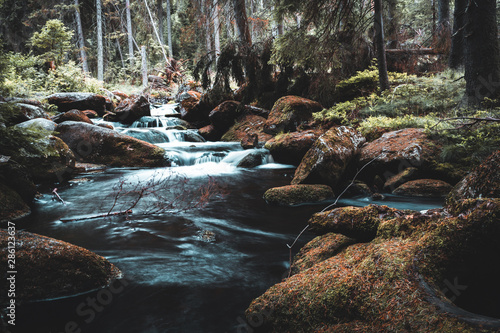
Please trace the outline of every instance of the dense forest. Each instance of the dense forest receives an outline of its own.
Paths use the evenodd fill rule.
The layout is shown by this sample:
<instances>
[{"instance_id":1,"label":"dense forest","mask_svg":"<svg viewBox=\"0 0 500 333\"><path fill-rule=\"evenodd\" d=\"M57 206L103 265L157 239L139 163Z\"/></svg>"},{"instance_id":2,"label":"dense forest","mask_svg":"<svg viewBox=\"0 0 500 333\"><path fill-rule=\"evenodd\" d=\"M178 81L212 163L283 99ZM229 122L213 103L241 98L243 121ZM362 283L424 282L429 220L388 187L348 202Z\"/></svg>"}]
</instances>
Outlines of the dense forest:
<instances>
[{"instance_id":1,"label":"dense forest","mask_svg":"<svg viewBox=\"0 0 500 333\"><path fill-rule=\"evenodd\" d=\"M18 332L90 332L94 333L183 332L497 332L500 328L500 267L494 262L500 253L500 1L491 0L0 0L0 266L10 268L0 282L0 333L9 332L17 324Z\"/></svg>"}]
</instances>

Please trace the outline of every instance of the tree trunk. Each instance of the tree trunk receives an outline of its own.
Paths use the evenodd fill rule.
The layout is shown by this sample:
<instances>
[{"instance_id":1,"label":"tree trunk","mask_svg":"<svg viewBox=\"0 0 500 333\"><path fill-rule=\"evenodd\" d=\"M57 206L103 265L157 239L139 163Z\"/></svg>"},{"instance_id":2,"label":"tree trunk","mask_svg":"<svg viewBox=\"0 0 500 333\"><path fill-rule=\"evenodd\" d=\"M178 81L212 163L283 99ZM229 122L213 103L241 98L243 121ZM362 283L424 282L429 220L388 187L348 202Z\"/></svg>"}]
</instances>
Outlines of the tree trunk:
<instances>
[{"instance_id":1,"label":"tree trunk","mask_svg":"<svg viewBox=\"0 0 500 333\"><path fill-rule=\"evenodd\" d=\"M146 88L148 85L148 80L147 59L146 48L145 46L141 46L141 50L142 66L141 65L142 71L142 84L143 88Z\"/></svg>"},{"instance_id":2,"label":"tree trunk","mask_svg":"<svg viewBox=\"0 0 500 333\"><path fill-rule=\"evenodd\" d=\"M162 0L157 0L157 8L158 22L158 26L161 44L165 44L164 41L164 35L163 30L164 32L163 21L163 13Z\"/></svg>"},{"instance_id":3,"label":"tree trunk","mask_svg":"<svg viewBox=\"0 0 500 333\"><path fill-rule=\"evenodd\" d=\"M465 18L465 12L467 0L455 0L454 19L453 32L451 42L451 48L450 53L449 64L450 68L454 69L458 69L464 66L464 40Z\"/></svg>"},{"instance_id":4,"label":"tree trunk","mask_svg":"<svg viewBox=\"0 0 500 333\"><path fill-rule=\"evenodd\" d=\"M155 24L154 20L147 2L147 0L143 0L145 5L151 21L152 26L156 36L164 57L165 62L169 67L170 63L162 42L158 31Z\"/></svg>"},{"instance_id":5,"label":"tree trunk","mask_svg":"<svg viewBox=\"0 0 500 333\"><path fill-rule=\"evenodd\" d=\"M97 77L99 81L103 81L104 79L104 71L103 48L103 44L102 21L102 13L101 0L96 0L97 20L97 56L98 60Z\"/></svg>"},{"instance_id":6,"label":"tree trunk","mask_svg":"<svg viewBox=\"0 0 500 333\"><path fill-rule=\"evenodd\" d=\"M465 17L465 37L464 41L465 57L466 102L469 107L479 107L485 98L494 99L500 97L500 54L498 40L498 30L496 12L496 0L478 0L469 2Z\"/></svg>"},{"instance_id":7,"label":"tree trunk","mask_svg":"<svg viewBox=\"0 0 500 333\"><path fill-rule=\"evenodd\" d=\"M167 8L166 6L167 18L167 37L169 52L170 57L174 58L173 57L173 53L172 36L172 31L171 12L171 4L170 0L166 0Z\"/></svg>"},{"instance_id":8,"label":"tree trunk","mask_svg":"<svg viewBox=\"0 0 500 333\"><path fill-rule=\"evenodd\" d=\"M388 43L389 48L394 49L398 47L398 34L400 26L400 18L398 13L397 4L397 0L390 0L386 2L388 3L387 33Z\"/></svg>"},{"instance_id":9,"label":"tree trunk","mask_svg":"<svg viewBox=\"0 0 500 333\"><path fill-rule=\"evenodd\" d=\"M220 45L220 26L219 13L219 9L218 0L213 0L214 11L213 15L214 19L214 47L216 55L217 60L221 52Z\"/></svg>"},{"instance_id":10,"label":"tree trunk","mask_svg":"<svg viewBox=\"0 0 500 333\"><path fill-rule=\"evenodd\" d=\"M248 20L246 12L245 0L233 0L233 7L235 15L235 19L238 31L239 37L242 43L247 47L252 47L252 42L250 32L248 24Z\"/></svg>"},{"instance_id":11,"label":"tree trunk","mask_svg":"<svg viewBox=\"0 0 500 333\"><path fill-rule=\"evenodd\" d=\"M437 50L446 54L450 51L451 38L450 17L450 5L449 0L438 0L438 22L436 34L436 43L435 47Z\"/></svg>"},{"instance_id":12,"label":"tree trunk","mask_svg":"<svg viewBox=\"0 0 500 333\"><path fill-rule=\"evenodd\" d=\"M129 55L129 59L131 67L135 66L134 65L134 47L132 31L132 25L130 7L130 0L126 0L126 9L127 25L128 45Z\"/></svg>"},{"instance_id":13,"label":"tree trunk","mask_svg":"<svg viewBox=\"0 0 500 333\"><path fill-rule=\"evenodd\" d=\"M74 0L75 6L75 18L77 26L77 32L80 50L80 54L82 65L82 66L84 73L88 73L89 72L87 60L87 56L85 48L84 38L81 20L79 9L79 4L78 0Z\"/></svg>"},{"instance_id":14,"label":"tree trunk","mask_svg":"<svg viewBox=\"0 0 500 333\"><path fill-rule=\"evenodd\" d=\"M377 52L377 59L379 71L379 82L381 91L389 89L389 82L387 70L386 54L385 49L384 33L383 20L382 16L383 8L381 0L374 0L374 21L375 37L375 41Z\"/></svg>"}]
</instances>

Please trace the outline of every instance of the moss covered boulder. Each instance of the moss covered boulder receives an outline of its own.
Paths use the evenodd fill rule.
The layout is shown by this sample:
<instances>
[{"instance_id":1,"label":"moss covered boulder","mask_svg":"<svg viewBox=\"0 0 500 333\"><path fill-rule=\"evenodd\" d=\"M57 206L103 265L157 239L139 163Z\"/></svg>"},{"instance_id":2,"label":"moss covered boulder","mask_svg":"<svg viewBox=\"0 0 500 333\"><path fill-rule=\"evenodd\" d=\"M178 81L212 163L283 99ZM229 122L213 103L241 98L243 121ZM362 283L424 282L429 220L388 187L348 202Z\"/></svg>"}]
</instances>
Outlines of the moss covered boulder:
<instances>
[{"instance_id":1,"label":"moss covered boulder","mask_svg":"<svg viewBox=\"0 0 500 333\"><path fill-rule=\"evenodd\" d=\"M17 124L16 126L20 128L36 130L43 130L49 132L53 132L55 129L57 125L54 121L48 119L42 118L38 118L30 120Z\"/></svg>"},{"instance_id":2,"label":"moss covered boulder","mask_svg":"<svg viewBox=\"0 0 500 333\"><path fill-rule=\"evenodd\" d=\"M436 168L439 163L438 159L442 148L436 143L429 139L423 129L417 129L410 128L401 130L389 132L384 134L378 139L368 143L361 149L358 166L360 167L370 163L369 167L359 176L371 182L375 176L381 176L384 182L408 168L412 167L417 168L420 173L421 178L434 178L436 172Z\"/></svg>"},{"instance_id":3,"label":"moss covered boulder","mask_svg":"<svg viewBox=\"0 0 500 333\"><path fill-rule=\"evenodd\" d=\"M395 209L383 206L373 204L368 206L361 208L351 206L338 208L331 210L314 214L308 222L312 230L320 234L329 232L340 233L362 241L366 241L375 238L379 225L382 221L395 218L400 212Z\"/></svg>"},{"instance_id":4,"label":"moss covered boulder","mask_svg":"<svg viewBox=\"0 0 500 333\"><path fill-rule=\"evenodd\" d=\"M391 192L397 188L401 185L409 181L414 180L417 178L418 173L418 169L414 167L409 167L398 173L398 174L391 177L384 183L383 188L386 191Z\"/></svg>"},{"instance_id":5,"label":"moss covered boulder","mask_svg":"<svg viewBox=\"0 0 500 333\"><path fill-rule=\"evenodd\" d=\"M319 103L311 100L296 96L285 96L276 101L268 117L264 130L266 133L275 135L281 132L292 132L297 130L302 125L310 121L313 113L321 111L323 108Z\"/></svg>"},{"instance_id":6,"label":"moss covered boulder","mask_svg":"<svg viewBox=\"0 0 500 333\"><path fill-rule=\"evenodd\" d=\"M259 142L265 142L271 139L272 135L265 133L263 129L266 122L266 119L260 116L254 115L246 115L237 120L237 121L222 137L222 141L236 141L241 142L242 139L249 135L256 134Z\"/></svg>"},{"instance_id":7,"label":"moss covered boulder","mask_svg":"<svg viewBox=\"0 0 500 333\"><path fill-rule=\"evenodd\" d=\"M236 101L225 101L219 105L209 113L209 119L212 125L221 132L224 133L234 124L240 113L240 108L239 110L240 103Z\"/></svg>"},{"instance_id":8,"label":"moss covered boulder","mask_svg":"<svg viewBox=\"0 0 500 333\"><path fill-rule=\"evenodd\" d=\"M28 215L32 212L30 208L19 194L15 191L9 187L1 183L0 184L0 222L13 221Z\"/></svg>"},{"instance_id":9,"label":"moss covered boulder","mask_svg":"<svg viewBox=\"0 0 500 333\"><path fill-rule=\"evenodd\" d=\"M401 185L393 191L393 195L394 194L405 196L420 197L446 197L449 193L453 187L449 184L441 180L429 179L419 179L417 180L410 181Z\"/></svg>"},{"instance_id":10,"label":"moss covered boulder","mask_svg":"<svg viewBox=\"0 0 500 333\"><path fill-rule=\"evenodd\" d=\"M3 267L7 267L7 258L9 244L13 239L8 237L15 237L16 259L16 268L18 272L16 276L16 302L34 301L69 296L105 287L121 275L120 270L104 258L83 248L51 238L23 231L18 231L14 234L8 230L0 230L0 263ZM0 284L0 290L8 290L7 279L3 278Z\"/></svg>"},{"instance_id":11,"label":"moss covered boulder","mask_svg":"<svg viewBox=\"0 0 500 333\"><path fill-rule=\"evenodd\" d=\"M288 164L299 165L305 155L316 141L324 132L319 130L307 130L305 131L295 132L278 135L272 139L266 142L265 146L270 152L276 162Z\"/></svg>"},{"instance_id":12,"label":"moss covered boulder","mask_svg":"<svg viewBox=\"0 0 500 333\"><path fill-rule=\"evenodd\" d=\"M356 243L356 240L341 234L335 233L327 233L327 234L319 236L315 238L304 246L302 247L293 260L290 273L293 275L306 270L321 262L334 256L349 245Z\"/></svg>"},{"instance_id":13,"label":"moss covered boulder","mask_svg":"<svg viewBox=\"0 0 500 333\"><path fill-rule=\"evenodd\" d=\"M500 150L499 150L488 157L483 163L473 170L464 179L457 183L450 193L446 201L451 204L460 199L479 198L483 198L487 197L498 198L500 197Z\"/></svg>"},{"instance_id":14,"label":"moss covered boulder","mask_svg":"<svg viewBox=\"0 0 500 333\"><path fill-rule=\"evenodd\" d=\"M500 268L491 264L491 251L499 254L500 246L497 239L500 234L500 199L464 200L448 210L430 211L424 214L417 212L402 212L401 216L380 221L375 239L366 243L346 244L329 253L333 255L273 286L252 302L246 312L247 326L257 332L469 332L498 332L500 328L500 319L500 308L494 303L500 295L500 289L496 283ZM324 245L320 238L306 246L318 248Z\"/></svg>"},{"instance_id":15,"label":"moss covered boulder","mask_svg":"<svg viewBox=\"0 0 500 333\"><path fill-rule=\"evenodd\" d=\"M58 125L56 129L60 137L71 149L79 161L121 167L125 166L138 167L147 167L164 166L168 164L165 158L165 152L162 148L126 135L121 134L113 130L81 122L68 121Z\"/></svg>"},{"instance_id":16,"label":"moss covered boulder","mask_svg":"<svg viewBox=\"0 0 500 333\"><path fill-rule=\"evenodd\" d=\"M66 93L59 93L53 94L47 97L49 103L57 106L59 112L66 112L73 109L82 110L94 110L101 116L105 115L106 105L106 99L104 96L92 93L85 93L70 92Z\"/></svg>"},{"instance_id":17,"label":"moss covered boulder","mask_svg":"<svg viewBox=\"0 0 500 333\"><path fill-rule=\"evenodd\" d=\"M291 185L273 188L266 191L263 197L265 201L269 204L284 206L292 206L300 204L321 202L328 199L332 199L334 196L333 190L329 186L323 185L314 185Z\"/></svg>"},{"instance_id":18,"label":"moss covered boulder","mask_svg":"<svg viewBox=\"0 0 500 333\"><path fill-rule=\"evenodd\" d=\"M329 130L318 138L302 160L295 173L292 184L313 183L319 183L326 184L335 188L351 161L357 154L360 147L364 144L365 140L363 136L356 130L350 127L340 126Z\"/></svg>"},{"instance_id":19,"label":"moss covered boulder","mask_svg":"<svg viewBox=\"0 0 500 333\"><path fill-rule=\"evenodd\" d=\"M151 114L149 101L144 96L140 95L135 95L121 101L115 109L113 113L108 113L105 118L111 121L116 121L120 122L124 124L131 124L135 121L143 117L150 116Z\"/></svg>"}]
</instances>

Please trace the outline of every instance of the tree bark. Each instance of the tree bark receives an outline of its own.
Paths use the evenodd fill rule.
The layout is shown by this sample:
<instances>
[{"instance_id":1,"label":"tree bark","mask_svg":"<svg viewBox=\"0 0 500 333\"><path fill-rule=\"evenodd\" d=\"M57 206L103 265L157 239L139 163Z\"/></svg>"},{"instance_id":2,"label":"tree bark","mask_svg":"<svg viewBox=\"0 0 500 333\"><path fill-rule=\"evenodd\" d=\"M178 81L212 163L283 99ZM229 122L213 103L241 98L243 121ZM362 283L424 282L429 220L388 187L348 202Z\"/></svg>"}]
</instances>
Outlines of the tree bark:
<instances>
[{"instance_id":1,"label":"tree bark","mask_svg":"<svg viewBox=\"0 0 500 333\"><path fill-rule=\"evenodd\" d=\"M148 80L147 59L146 48L145 46L141 46L142 69L142 84L143 88L146 88L148 84Z\"/></svg>"},{"instance_id":2,"label":"tree bark","mask_svg":"<svg viewBox=\"0 0 500 333\"><path fill-rule=\"evenodd\" d=\"M173 54L172 35L172 31L171 12L171 4L170 0L166 0L166 11L167 17L166 15L167 23L167 39L169 51L169 55L173 58Z\"/></svg>"},{"instance_id":3,"label":"tree bark","mask_svg":"<svg viewBox=\"0 0 500 333\"><path fill-rule=\"evenodd\" d=\"M387 65L385 48L383 20L382 16L383 8L381 0L374 0L374 19L375 37L375 41L377 52L377 59L379 71L379 78L380 90L383 91L389 89L389 82L387 70Z\"/></svg>"},{"instance_id":4,"label":"tree bark","mask_svg":"<svg viewBox=\"0 0 500 333\"><path fill-rule=\"evenodd\" d=\"M127 25L128 45L129 55L129 59L131 67L135 66L134 65L134 47L132 31L132 25L130 7L130 0L126 0L126 9Z\"/></svg>"},{"instance_id":5,"label":"tree bark","mask_svg":"<svg viewBox=\"0 0 500 333\"><path fill-rule=\"evenodd\" d=\"M235 19L237 27L240 40L246 47L252 47L252 42L250 32L248 24L248 17L247 19L245 0L233 0L233 7L235 15Z\"/></svg>"},{"instance_id":6,"label":"tree bark","mask_svg":"<svg viewBox=\"0 0 500 333\"><path fill-rule=\"evenodd\" d=\"M84 38L79 8L79 4L78 0L74 0L75 6L75 18L77 26L77 32L80 50L80 54L82 65L82 66L84 73L88 73L89 72L87 60L87 56L85 48Z\"/></svg>"},{"instance_id":7,"label":"tree bark","mask_svg":"<svg viewBox=\"0 0 500 333\"><path fill-rule=\"evenodd\" d=\"M464 66L464 40L465 18L465 12L467 0L455 0L454 19L453 30L451 42L451 47L449 61L449 67L453 69L458 69Z\"/></svg>"},{"instance_id":8,"label":"tree bark","mask_svg":"<svg viewBox=\"0 0 500 333\"><path fill-rule=\"evenodd\" d=\"M397 4L397 0L387 0L388 7L387 28L387 35L389 48L394 49L398 47L398 34L400 26L400 18L398 13Z\"/></svg>"},{"instance_id":9,"label":"tree bark","mask_svg":"<svg viewBox=\"0 0 500 333\"><path fill-rule=\"evenodd\" d=\"M498 40L498 30L496 12L496 0L477 0L469 2L466 12L466 18L464 46L465 50L465 69L466 91L466 102L468 107L479 107L485 98L494 99L500 97L500 54Z\"/></svg>"},{"instance_id":10,"label":"tree bark","mask_svg":"<svg viewBox=\"0 0 500 333\"><path fill-rule=\"evenodd\" d=\"M104 79L104 71L103 48L103 44L102 21L102 7L101 0L96 0L97 20L97 56L98 60L97 77L99 81L103 81Z\"/></svg>"}]
</instances>

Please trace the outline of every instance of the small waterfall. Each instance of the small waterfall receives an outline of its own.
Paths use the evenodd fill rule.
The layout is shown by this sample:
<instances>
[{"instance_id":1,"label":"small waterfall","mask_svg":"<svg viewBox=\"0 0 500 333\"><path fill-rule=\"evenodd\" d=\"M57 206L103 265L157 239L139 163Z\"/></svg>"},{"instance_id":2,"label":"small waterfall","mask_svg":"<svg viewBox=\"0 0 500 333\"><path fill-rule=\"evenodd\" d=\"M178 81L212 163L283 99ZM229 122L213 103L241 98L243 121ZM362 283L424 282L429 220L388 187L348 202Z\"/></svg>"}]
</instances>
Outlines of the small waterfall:
<instances>
[{"instance_id":1,"label":"small waterfall","mask_svg":"<svg viewBox=\"0 0 500 333\"><path fill-rule=\"evenodd\" d=\"M130 128L163 128L180 126L183 127L187 127L189 124L183 120L179 119L179 118L159 116L145 116L131 124Z\"/></svg>"}]
</instances>

